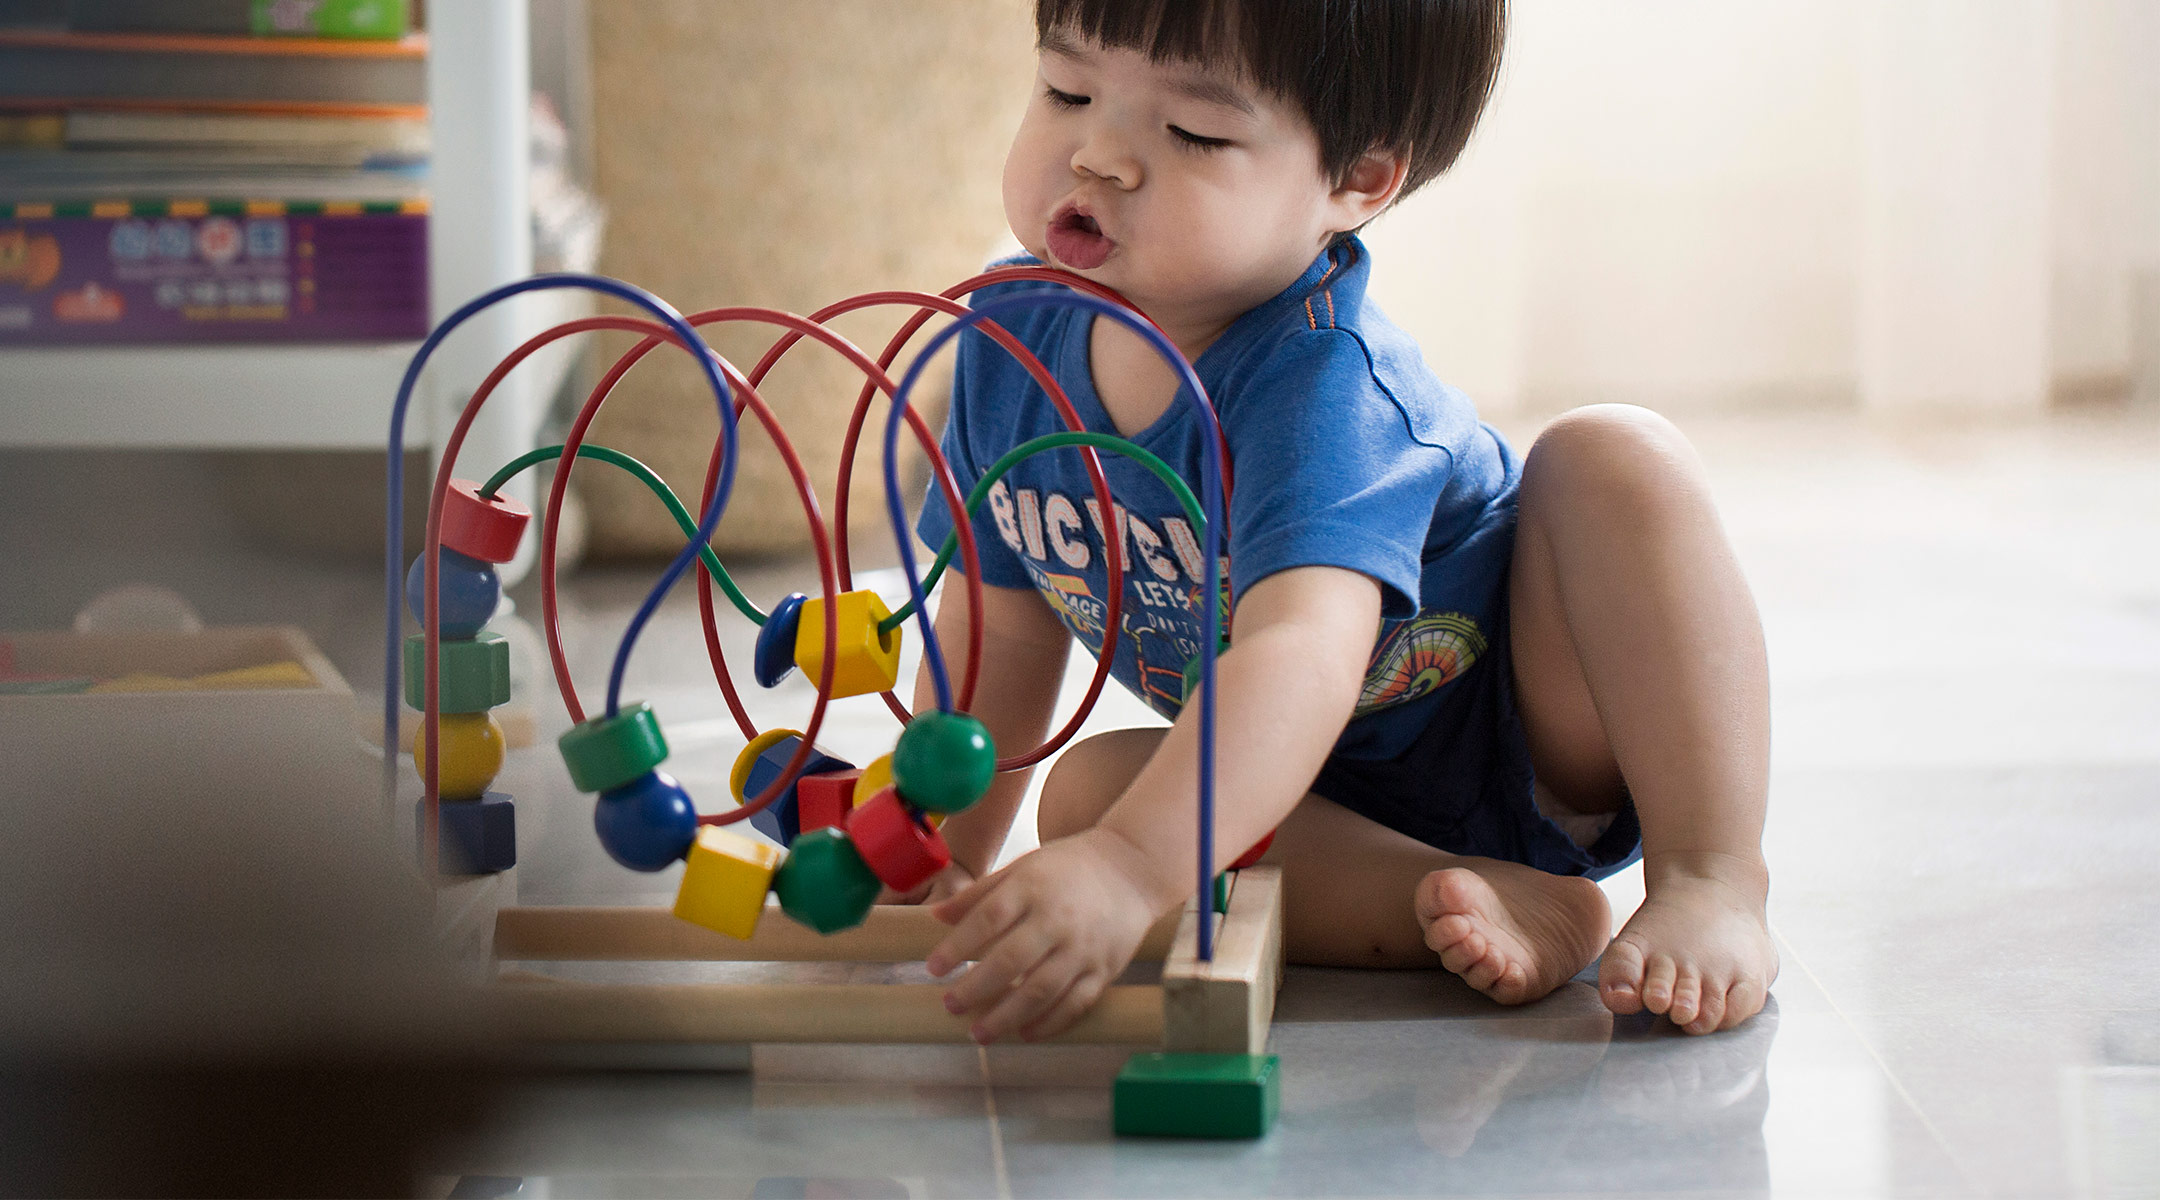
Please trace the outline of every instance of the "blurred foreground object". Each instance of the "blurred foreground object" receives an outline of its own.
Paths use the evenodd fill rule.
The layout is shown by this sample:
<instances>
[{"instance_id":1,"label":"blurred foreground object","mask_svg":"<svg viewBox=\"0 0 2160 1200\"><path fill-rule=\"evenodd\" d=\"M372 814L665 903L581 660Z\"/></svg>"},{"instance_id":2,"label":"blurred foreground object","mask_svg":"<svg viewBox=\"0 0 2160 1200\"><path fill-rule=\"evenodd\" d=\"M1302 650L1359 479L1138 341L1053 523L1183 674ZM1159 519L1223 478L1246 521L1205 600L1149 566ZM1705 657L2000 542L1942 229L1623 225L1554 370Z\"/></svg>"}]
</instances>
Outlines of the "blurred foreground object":
<instances>
[{"instance_id":1,"label":"blurred foreground object","mask_svg":"<svg viewBox=\"0 0 2160 1200\"><path fill-rule=\"evenodd\" d=\"M489 1047L432 941L433 893L383 827L373 761L352 735L350 690L297 630L210 630L197 633L7 635L11 672L160 673L185 679L275 658L299 662L309 682L230 690L0 695L0 802L10 817L0 867L0 1193L46 1195L409 1195L432 1149L486 1112Z\"/></svg>"}]
</instances>

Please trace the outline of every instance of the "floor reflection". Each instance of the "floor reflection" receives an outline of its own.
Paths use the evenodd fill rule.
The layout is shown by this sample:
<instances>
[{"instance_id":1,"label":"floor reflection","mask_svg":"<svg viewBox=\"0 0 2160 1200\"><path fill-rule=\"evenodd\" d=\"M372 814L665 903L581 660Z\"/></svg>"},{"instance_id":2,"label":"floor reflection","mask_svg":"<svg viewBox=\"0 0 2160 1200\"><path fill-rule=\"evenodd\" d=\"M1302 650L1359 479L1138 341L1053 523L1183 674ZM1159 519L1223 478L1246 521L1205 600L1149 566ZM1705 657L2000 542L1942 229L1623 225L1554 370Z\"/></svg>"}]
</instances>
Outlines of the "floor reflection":
<instances>
[{"instance_id":1,"label":"floor reflection","mask_svg":"<svg viewBox=\"0 0 2160 1200\"><path fill-rule=\"evenodd\" d=\"M1512 1175L1518 1185L1576 1186L1585 1173L1609 1174L1623 1163L1634 1175L1623 1182L1629 1188L1706 1187L1744 1192L1766 1192L1770 1183L1763 1129L1769 1098L1767 1063L1779 1020L1774 999L1762 1013L1739 1028L1708 1037L1688 1037L1662 1019L1591 1013L1549 1020L1495 1020L1452 1038L1415 1087L1411 1117L1419 1143L1481 1176L1483 1166Z\"/></svg>"}]
</instances>

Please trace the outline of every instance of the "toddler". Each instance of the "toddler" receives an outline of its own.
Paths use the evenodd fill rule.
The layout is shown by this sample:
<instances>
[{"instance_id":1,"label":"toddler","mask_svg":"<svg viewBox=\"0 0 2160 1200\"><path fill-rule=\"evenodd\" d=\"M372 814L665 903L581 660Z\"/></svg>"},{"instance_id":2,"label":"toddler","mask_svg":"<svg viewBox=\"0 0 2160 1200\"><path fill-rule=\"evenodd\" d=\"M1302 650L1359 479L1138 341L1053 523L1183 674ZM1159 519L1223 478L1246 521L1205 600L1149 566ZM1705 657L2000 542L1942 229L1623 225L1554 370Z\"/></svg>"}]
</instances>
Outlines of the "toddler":
<instances>
[{"instance_id":1,"label":"toddler","mask_svg":"<svg viewBox=\"0 0 2160 1200\"><path fill-rule=\"evenodd\" d=\"M1145 930L1195 890L1197 717L1180 716L1184 667L1200 651L1207 603L1232 613L1230 644L1218 663L1217 844L1222 866L1257 848L1285 871L1287 952L1293 962L1354 966L1444 966L1502 1005L1538 1000L1600 957L1599 995L1615 1013L1658 1012L1693 1034L1734 1026L1759 1011L1778 965L1766 924L1767 667L1759 620L1692 450L1671 424L1642 409L1606 405L1565 414L1520 456L1424 364L1415 345L1365 298L1371 261L1356 231L1453 163L1485 103L1501 56L1504 0L1037 0L1039 76L1004 170L1004 208L1028 256L1113 287L1154 320L1192 363L1219 411L1233 470L1223 597L1204 597L1200 541L1171 492L1137 463L1102 455L1118 505L1100 512L1076 450L1033 457L996 485L974 527L981 549L984 665L973 709L1006 754L1042 741L1074 637L1172 724L1103 734L1069 748L1043 783L1040 849L985 877L1027 788L1026 772L1003 775L982 802L944 825L956 862L923 896L954 929L927 962L940 977L969 962L946 996L980 1039L1051 1036L1079 1018L1127 964ZM1055 372L1088 426L1128 437L1198 483L1205 431L1169 368L1130 330L1072 307L1042 307L1002 322ZM1041 390L987 337L962 338L944 450L964 491L1006 449L1065 427ZM1615 938L1598 879L1642 858L1648 899ZM944 645L964 654L969 598L948 585L936 620ZM1106 552L1126 566L1121 626L1105 629ZM952 526L933 497L918 530L935 547ZM976 303L1033 286L987 288Z\"/></svg>"}]
</instances>

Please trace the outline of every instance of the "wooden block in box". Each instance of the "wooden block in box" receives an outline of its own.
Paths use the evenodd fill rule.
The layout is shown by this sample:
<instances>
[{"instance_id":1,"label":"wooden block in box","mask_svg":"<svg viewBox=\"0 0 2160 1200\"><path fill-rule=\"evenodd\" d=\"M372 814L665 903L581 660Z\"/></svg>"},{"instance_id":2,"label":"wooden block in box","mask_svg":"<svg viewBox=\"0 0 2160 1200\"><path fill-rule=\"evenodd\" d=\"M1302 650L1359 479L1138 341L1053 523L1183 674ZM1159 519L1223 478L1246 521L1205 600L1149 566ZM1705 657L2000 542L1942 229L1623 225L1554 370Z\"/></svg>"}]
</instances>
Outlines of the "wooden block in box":
<instances>
[{"instance_id":1,"label":"wooden block in box","mask_svg":"<svg viewBox=\"0 0 2160 1200\"><path fill-rule=\"evenodd\" d=\"M346 681L300 630L287 627L230 627L194 632L0 633L12 649L14 671L26 675L79 675L106 678L145 673L184 679L283 661L301 663L310 684L236 689L183 689L100 694L0 695L0 763L7 764L5 788L28 798L65 796L84 786L139 786L152 790L169 783L201 784L246 777L252 786L268 776L290 779L296 804L374 805L380 771L354 736L354 700Z\"/></svg>"}]
</instances>

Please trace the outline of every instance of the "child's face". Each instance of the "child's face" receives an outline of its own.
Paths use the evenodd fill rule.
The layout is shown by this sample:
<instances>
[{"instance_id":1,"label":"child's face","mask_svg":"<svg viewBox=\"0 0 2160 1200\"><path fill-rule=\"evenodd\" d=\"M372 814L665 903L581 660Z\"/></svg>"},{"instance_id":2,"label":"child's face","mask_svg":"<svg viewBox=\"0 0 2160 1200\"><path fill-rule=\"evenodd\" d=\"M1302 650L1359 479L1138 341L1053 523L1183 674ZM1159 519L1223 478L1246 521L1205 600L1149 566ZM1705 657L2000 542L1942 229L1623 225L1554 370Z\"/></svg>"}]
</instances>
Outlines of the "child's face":
<instances>
[{"instance_id":1,"label":"child's face","mask_svg":"<svg viewBox=\"0 0 2160 1200\"><path fill-rule=\"evenodd\" d=\"M1004 207L1013 232L1029 253L1117 289L1160 321L1227 321L1294 282L1332 234L1359 225L1321 171L1317 135L1302 114L1228 70L1152 62L1140 51L1106 47L1054 32L1044 38L1035 93L1008 155L1004 176Z\"/></svg>"}]
</instances>

